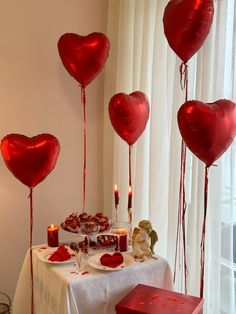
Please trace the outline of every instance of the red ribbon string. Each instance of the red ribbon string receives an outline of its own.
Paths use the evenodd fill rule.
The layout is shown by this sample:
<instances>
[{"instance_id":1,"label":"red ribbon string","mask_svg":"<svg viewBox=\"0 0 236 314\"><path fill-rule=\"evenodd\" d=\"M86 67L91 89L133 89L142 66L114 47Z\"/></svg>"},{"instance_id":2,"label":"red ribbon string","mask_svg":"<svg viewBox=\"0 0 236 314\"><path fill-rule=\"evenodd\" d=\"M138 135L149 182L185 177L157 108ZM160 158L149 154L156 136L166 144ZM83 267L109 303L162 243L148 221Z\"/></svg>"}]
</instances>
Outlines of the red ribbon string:
<instances>
[{"instance_id":1,"label":"red ribbon string","mask_svg":"<svg viewBox=\"0 0 236 314\"><path fill-rule=\"evenodd\" d=\"M205 259L205 243L206 225L207 208L208 192L208 176L209 168L206 164L205 169L205 176L204 195L204 215L202 229L201 248L201 258L200 262L201 268L200 289L200 297L203 298L204 288L204 277Z\"/></svg>"},{"instance_id":2,"label":"red ribbon string","mask_svg":"<svg viewBox=\"0 0 236 314\"><path fill-rule=\"evenodd\" d=\"M174 271L173 281L175 284L176 278L176 272L177 262L178 248L180 247L179 243L180 235L179 229L180 231L180 222L181 216L180 205L179 203L178 210L178 219L177 223L176 240L176 245L175 254ZM180 198L179 196L179 200L180 202ZM180 194L180 189L179 192Z\"/></svg>"},{"instance_id":3,"label":"red ribbon string","mask_svg":"<svg viewBox=\"0 0 236 314\"><path fill-rule=\"evenodd\" d=\"M185 183L184 185L185 180L186 160L186 146L182 139L181 152L181 167L180 178L179 195L178 216L177 226L176 245L175 257L174 274L174 284L176 279L177 256L178 254L180 258L180 230L182 225L182 230L183 250L184 273L184 284L185 294L187 294L187 272L186 251L186 247L185 226L185 216L187 205L186 207L185 192Z\"/></svg>"},{"instance_id":4,"label":"red ribbon string","mask_svg":"<svg viewBox=\"0 0 236 314\"><path fill-rule=\"evenodd\" d=\"M179 69L180 73L180 81L181 89L184 90L185 88L185 103L188 99L188 65L186 63L182 62Z\"/></svg>"},{"instance_id":5,"label":"red ribbon string","mask_svg":"<svg viewBox=\"0 0 236 314\"><path fill-rule=\"evenodd\" d=\"M186 206L185 193L185 180L186 162L186 146L182 139L182 141L182 184L182 201L181 205L182 211L182 227L183 245L183 249L184 267L184 284L185 294L187 294L187 270L186 251L186 246L185 227L185 216L187 205Z\"/></svg>"},{"instance_id":6,"label":"red ribbon string","mask_svg":"<svg viewBox=\"0 0 236 314\"><path fill-rule=\"evenodd\" d=\"M83 105L83 124L84 138L83 136L84 153L83 160L84 158L83 171L83 187L82 204L82 209L84 213L85 207L86 189L86 96L85 89L82 85L81 90L81 101Z\"/></svg>"},{"instance_id":7,"label":"red ribbon string","mask_svg":"<svg viewBox=\"0 0 236 314\"><path fill-rule=\"evenodd\" d=\"M181 157L182 165L181 176L182 174L182 201L181 205L182 213L182 227L183 245L183 249L184 269L184 284L185 294L187 294L187 271L186 250L186 246L185 225L185 217L186 211L187 205L186 207L185 192L185 182L186 162L186 146L182 139ZM182 62L180 69L181 82L180 82L182 90L183 89L185 88L185 103L188 99L188 66L186 63ZM184 81L183 85L182 81Z\"/></svg>"},{"instance_id":8,"label":"red ribbon string","mask_svg":"<svg viewBox=\"0 0 236 314\"><path fill-rule=\"evenodd\" d=\"M34 290L33 273L33 261L32 250L32 246L33 228L33 188L30 188L30 192L29 196L30 202L30 263L31 281L31 314L34 314Z\"/></svg>"},{"instance_id":9,"label":"red ribbon string","mask_svg":"<svg viewBox=\"0 0 236 314\"><path fill-rule=\"evenodd\" d=\"M186 146L182 139L181 150L181 168L180 177L179 196L178 211L178 215L176 241L175 261L174 268L174 284L176 279L177 257L178 253L180 258L180 231L182 225L182 230L183 252L184 274L184 286L185 294L187 294L187 270L186 247L185 217L187 205L186 207L185 192L185 183L186 161ZM188 99L188 66L186 63L182 62L179 69L180 73L180 80L181 90L185 89L185 103Z\"/></svg>"},{"instance_id":10,"label":"red ribbon string","mask_svg":"<svg viewBox=\"0 0 236 314\"><path fill-rule=\"evenodd\" d=\"M129 185L131 188L132 190L132 185L131 170L131 145L129 145Z\"/></svg>"},{"instance_id":11,"label":"red ribbon string","mask_svg":"<svg viewBox=\"0 0 236 314\"><path fill-rule=\"evenodd\" d=\"M133 233L132 226L132 197L130 201L129 197L128 195L128 216L129 228L130 226L129 231L129 240L133 239L132 238L132 231ZM129 185L131 189L132 192L132 183L131 166L131 145L129 145Z\"/></svg>"}]
</instances>

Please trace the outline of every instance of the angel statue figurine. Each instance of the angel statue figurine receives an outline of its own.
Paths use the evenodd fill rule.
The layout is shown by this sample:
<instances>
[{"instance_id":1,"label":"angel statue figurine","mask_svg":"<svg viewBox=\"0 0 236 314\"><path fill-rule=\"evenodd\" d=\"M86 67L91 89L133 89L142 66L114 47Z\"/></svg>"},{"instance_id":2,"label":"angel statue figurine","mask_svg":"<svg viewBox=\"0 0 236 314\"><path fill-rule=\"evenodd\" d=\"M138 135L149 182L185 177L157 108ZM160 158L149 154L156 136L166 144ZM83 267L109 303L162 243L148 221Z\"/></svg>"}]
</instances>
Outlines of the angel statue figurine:
<instances>
[{"instance_id":1,"label":"angel statue figurine","mask_svg":"<svg viewBox=\"0 0 236 314\"><path fill-rule=\"evenodd\" d=\"M138 227L135 227L133 231L132 238L132 244L133 256L144 260L150 258L154 253L154 246L157 242L158 241L158 237L156 232L152 227L151 222L148 220L142 220L141 222L140 220Z\"/></svg>"}]
</instances>

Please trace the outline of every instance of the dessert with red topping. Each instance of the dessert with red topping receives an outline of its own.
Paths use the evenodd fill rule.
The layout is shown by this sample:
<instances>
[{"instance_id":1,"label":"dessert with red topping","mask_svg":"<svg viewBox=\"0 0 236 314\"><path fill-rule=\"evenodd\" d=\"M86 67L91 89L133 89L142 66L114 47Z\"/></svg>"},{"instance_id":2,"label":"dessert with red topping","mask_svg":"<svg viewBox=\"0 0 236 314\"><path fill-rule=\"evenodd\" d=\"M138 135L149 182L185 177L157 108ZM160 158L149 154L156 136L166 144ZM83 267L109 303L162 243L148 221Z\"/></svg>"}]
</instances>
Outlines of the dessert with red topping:
<instances>
[{"instance_id":1,"label":"dessert with red topping","mask_svg":"<svg viewBox=\"0 0 236 314\"><path fill-rule=\"evenodd\" d=\"M63 223L62 226L64 229L72 232L78 232L78 231L80 227L80 220L76 212L74 212L68 216Z\"/></svg>"},{"instance_id":2,"label":"dessert with red topping","mask_svg":"<svg viewBox=\"0 0 236 314\"><path fill-rule=\"evenodd\" d=\"M93 216L86 213L83 213L79 214L79 218L81 223L85 222L86 223L91 222L90 226L94 226L92 225L97 222L100 226L100 232L102 232L107 230L110 228L109 219L108 217L103 215L103 213L99 212ZM89 224L88 225L89 227Z\"/></svg>"},{"instance_id":3,"label":"dessert with red topping","mask_svg":"<svg viewBox=\"0 0 236 314\"><path fill-rule=\"evenodd\" d=\"M103 213L99 212L97 213L93 216L85 212L78 214L74 212L68 216L62 224L62 228L66 230L71 232L78 233L82 223L91 223L87 225L91 227L96 223L99 224L100 228L100 232L103 232L109 230L110 226L109 219L108 217L103 215Z\"/></svg>"},{"instance_id":4,"label":"dessert with red topping","mask_svg":"<svg viewBox=\"0 0 236 314\"><path fill-rule=\"evenodd\" d=\"M97 234L100 230L100 225L96 222L92 221L88 221L86 222L81 224L81 226L80 230L84 235L88 235L89 236Z\"/></svg>"},{"instance_id":5,"label":"dessert with red topping","mask_svg":"<svg viewBox=\"0 0 236 314\"><path fill-rule=\"evenodd\" d=\"M99 212L100 213L96 213L95 217L102 218L103 217L103 213Z\"/></svg>"},{"instance_id":6,"label":"dessert with red topping","mask_svg":"<svg viewBox=\"0 0 236 314\"><path fill-rule=\"evenodd\" d=\"M87 212L82 212L84 213L79 214L79 218L81 222L85 222L90 221L92 216L86 213Z\"/></svg>"},{"instance_id":7,"label":"dessert with red topping","mask_svg":"<svg viewBox=\"0 0 236 314\"><path fill-rule=\"evenodd\" d=\"M109 246L116 245L118 237L114 235L100 235L98 236L97 237L97 241L100 245L105 246Z\"/></svg>"},{"instance_id":8,"label":"dessert with red topping","mask_svg":"<svg viewBox=\"0 0 236 314\"><path fill-rule=\"evenodd\" d=\"M107 220L104 218L100 218L98 221L98 222L100 225L100 229L101 231L105 231L109 229L110 226L108 220Z\"/></svg>"}]
</instances>

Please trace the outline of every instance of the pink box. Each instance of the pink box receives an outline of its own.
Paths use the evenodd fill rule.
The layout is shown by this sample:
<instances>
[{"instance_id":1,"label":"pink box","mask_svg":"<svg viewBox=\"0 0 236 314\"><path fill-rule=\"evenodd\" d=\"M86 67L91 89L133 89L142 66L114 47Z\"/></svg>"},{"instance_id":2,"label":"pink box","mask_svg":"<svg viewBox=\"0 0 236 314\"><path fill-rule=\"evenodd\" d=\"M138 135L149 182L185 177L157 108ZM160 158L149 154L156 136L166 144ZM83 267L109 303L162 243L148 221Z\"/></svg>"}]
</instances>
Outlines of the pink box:
<instances>
[{"instance_id":1,"label":"pink box","mask_svg":"<svg viewBox=\"0 0 236 314\"><path fill-rule=\"evenodd\" d=\"M124 297L115 307L117 314L182 314L203 314L203 299L196 297L183 294L154 287L149 286L141 284L138 284L135 288L131 290L129 294Z\"/></svg>"}]
</instances>

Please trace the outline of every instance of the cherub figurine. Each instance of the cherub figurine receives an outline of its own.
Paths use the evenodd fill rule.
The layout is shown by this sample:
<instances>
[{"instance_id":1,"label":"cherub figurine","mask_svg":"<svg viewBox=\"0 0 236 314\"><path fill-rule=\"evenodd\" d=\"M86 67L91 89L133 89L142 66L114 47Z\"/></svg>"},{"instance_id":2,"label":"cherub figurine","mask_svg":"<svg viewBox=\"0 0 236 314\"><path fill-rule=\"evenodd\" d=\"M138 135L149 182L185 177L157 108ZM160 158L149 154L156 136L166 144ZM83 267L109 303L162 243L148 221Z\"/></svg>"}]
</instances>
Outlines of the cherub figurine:
<instances>
[{"instance_id":1,"label":"cherub figurine","mask_svg":"<svg viewBox=\"0 0 236 314\"><path fill-rule=\"evenodd\" d=\"M138 227L134 228L132 238L132 245L133 253L134 257L140 258L144 260L150 258L154 253L154 249L153 251L154 246L158 240L158 237L156 231L152 229L152 226L149 220L142 220L141 222L140 220Z\"/></svg>"}]
</instances>

